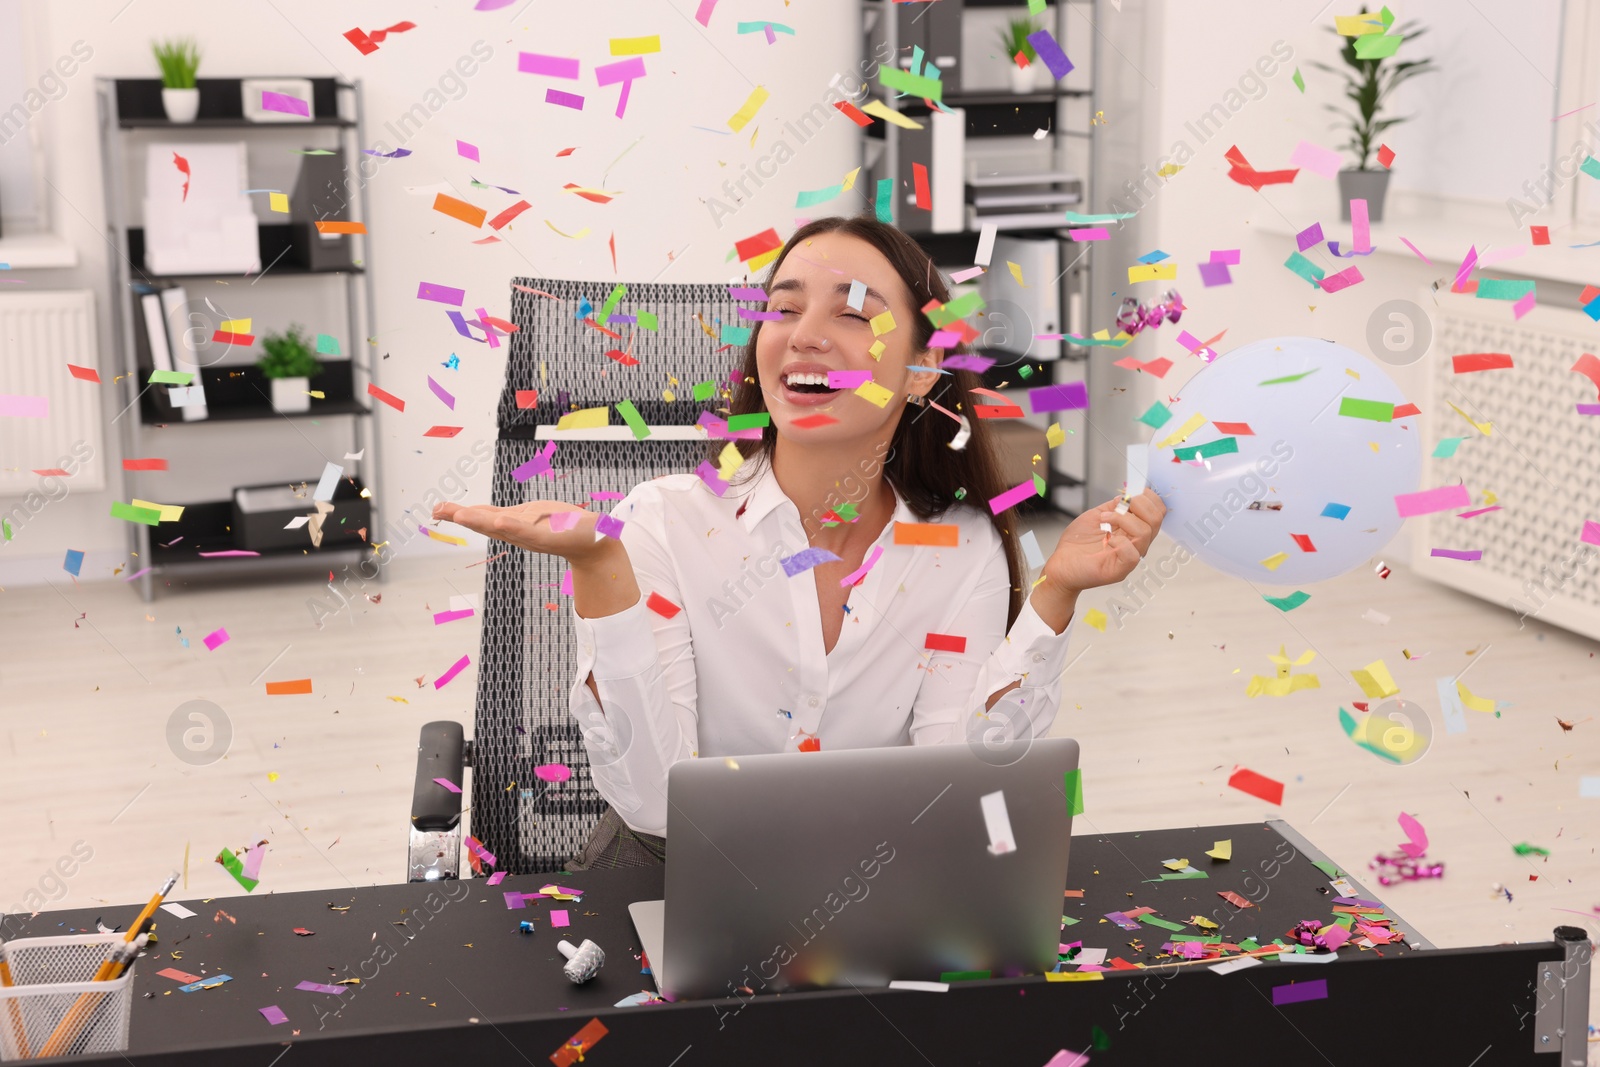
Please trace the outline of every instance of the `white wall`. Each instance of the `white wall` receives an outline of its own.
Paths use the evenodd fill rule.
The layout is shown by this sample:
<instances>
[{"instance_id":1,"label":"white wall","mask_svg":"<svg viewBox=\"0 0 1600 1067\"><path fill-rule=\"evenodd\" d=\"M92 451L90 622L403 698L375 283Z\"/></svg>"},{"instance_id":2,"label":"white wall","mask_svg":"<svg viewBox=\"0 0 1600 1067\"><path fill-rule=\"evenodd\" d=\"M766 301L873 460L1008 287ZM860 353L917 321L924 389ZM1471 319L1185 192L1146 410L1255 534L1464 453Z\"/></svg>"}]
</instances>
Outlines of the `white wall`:
<instances>
[{"instance_id":1,"label":"white wall","mask_svg":"<svg viewBox=\"0 0 1600 1067\"><path fill-rule=\"evenodd\" d=\"M80 253L79 268L14 275L40 288L93 288L100 306L103 377L113 365L104 202L95 118L94 77L155 77L150 40L180 34L195 35L205 52L200 76L333 75L363 80L371 143L400 144L388 126L418 103L443 102L406 145L414 155L382 163L372 181L371 266L377 290L378 342L383 387L409 401L404 415L384 409L378 419L386 496L377 503L386 521L421 500L477 438L490 439L502 373L499 356L458 336L437 306L414 299L419 280L466 288L468 305L506 316L510 277L521 275L594 279L597 303L615 280L700 282L732 278L741 268L726 260L734 241L774 226L785 235L795 226L795 192L835 184L859 161L855 127L840 115L802 146L782 125L824 99L833 76L859 76L860 46L852 0L831 0L777 9L754 0L720 0L707 30L695 22L693 1L609 3L600 17L549 18L550 6L519 5L480 14L467 1L401 10L379 2L323 4L292 0L266 5L169 0L88 0L70 5L40 4L44 65L84 41L94 54L38 116L54 191L49 210ZM227 485L313 476L322 468L317 452L343 446L335 428L326 442L248 423L181 430L204 436L202 463L173 467L163 502L224 497ZM64 546L89 550L84 579L103 577L126 558L123 524L107 516L117 492L80 493L46 507L0 551L0 579L11 582L58 571ZM215 289L235 315L254 315L256 332L322 316L314 281L266 281ZM534 206L492 246L470 244L484 234L431 210L434 186L486 207L515 199L469 187L471 178L516 189ZM660 34L662 52L644 57L648 75L635 84L625 119L614 118L615 88L595 89L593 67L611 60L608 38ZM715 223L704 202L782 140L795 154L732 218ZM583 82L563 84L516 71L519 50L581 57ZM375 29L403 17L419 24L363 57L341 35L353 26ZM726 123L758 83L772 94L750 127L734 135ZM761 34L735 35L737 20L780 19L796 31L769 46ZM579 113L542 102L547 85L585 93L589 104ZM427 392L425 374L446 375L457 398L455 418ZM453 93L456 61L476 48L493 54ZM614 201L600 206L560 191L565 182L617 191ZM467 424L455 440L424 439L421 432L439 422ZM828 208L852 214L866 205L864 183ZM480 164L456 157L457 137L481 148ZM488 500L488 469L473 478L467 497ZM567 233L590 227L588 238L570 241L546 228L545 218ZM454 350L462 357L458 374L437 366ZM107 454L115 486L121 456ZM615 233L616 271L606 244ZM263 158L262 174L282 166Z\"/></svg>"}]
</instances>

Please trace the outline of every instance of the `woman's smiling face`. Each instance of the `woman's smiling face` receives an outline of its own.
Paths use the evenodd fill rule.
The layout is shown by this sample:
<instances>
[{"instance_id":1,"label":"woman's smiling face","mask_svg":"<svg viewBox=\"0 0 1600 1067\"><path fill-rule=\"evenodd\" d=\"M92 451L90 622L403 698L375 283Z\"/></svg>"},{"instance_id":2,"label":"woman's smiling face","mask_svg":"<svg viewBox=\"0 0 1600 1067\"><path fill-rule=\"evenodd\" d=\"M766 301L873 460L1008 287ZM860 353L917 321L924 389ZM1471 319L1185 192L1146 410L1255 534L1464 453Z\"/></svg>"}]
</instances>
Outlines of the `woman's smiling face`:
<instances>
[{"instance_id":1,"label":"woman's smiling face","mask_svg":"<svg viewBox=\"0 0 1600 1067\"><path fill-rule=\"evenodd\" d=\"M886 440L892 437L909 393L925 396L937 375L910 371L908 367L935 364L934 354L916 349L915 326L920 310L912 306L909 290L887 258L867 241L842 233L821 233L789 251L768 288L769 310L782 314L780 319L763 322L755 343L760 387L778 435L817 443L841 443L851 439ZM889 393L883 405L856 392L856 386L835 388L829 385L829 373L869 372L871 381ZM887 312L893 318L894 328L875 335L871 320ZM856 307L850 305L850 292L857 282L865 290ZM875 340L883 344L877 359L871 352Z\"/></svg>"}]
</instances>

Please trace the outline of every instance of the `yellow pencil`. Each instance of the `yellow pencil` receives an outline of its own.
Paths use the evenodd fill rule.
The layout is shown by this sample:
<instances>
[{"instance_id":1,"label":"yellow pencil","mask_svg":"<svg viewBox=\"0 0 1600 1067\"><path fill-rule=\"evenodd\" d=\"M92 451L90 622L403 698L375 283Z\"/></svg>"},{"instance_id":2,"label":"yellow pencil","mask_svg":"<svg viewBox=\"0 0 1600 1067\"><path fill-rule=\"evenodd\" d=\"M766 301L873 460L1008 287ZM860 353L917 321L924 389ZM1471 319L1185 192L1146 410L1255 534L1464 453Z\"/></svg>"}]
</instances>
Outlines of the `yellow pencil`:
<instances>
[{"instance_id":1,"label":"yellow pencil","mask_svg":"<svg viewBox=\"0 0 1600 1067\"><path fill-rule=\"evenodd\" d=\"M8 998L8 1010L21 1058L31 1058L32 1054L26 1035L26 1030L17 1005L14 999ZM0 953L0 984L10 988L14 983L8 960Z\"/></svg>"},{"instance_id":2,"label":"yellow pencil","mask_svg":"<svg viewBox=\"0 0 1600 1067\"><path fill-rule=\"evenodd\" d=\"M44 1057L62 1055L76 1040L94 1006L91 1002L99 998L101 994L83 993L52 1034L39 1054ZM140 929L161 904L166 894L172 890L180 875L174 871L129 927L124 943L133 942L138 938ZM115 978L120 971L120 958L116 952L100 965L92 981L106 981Z\"/></svg>"}]
</instances>

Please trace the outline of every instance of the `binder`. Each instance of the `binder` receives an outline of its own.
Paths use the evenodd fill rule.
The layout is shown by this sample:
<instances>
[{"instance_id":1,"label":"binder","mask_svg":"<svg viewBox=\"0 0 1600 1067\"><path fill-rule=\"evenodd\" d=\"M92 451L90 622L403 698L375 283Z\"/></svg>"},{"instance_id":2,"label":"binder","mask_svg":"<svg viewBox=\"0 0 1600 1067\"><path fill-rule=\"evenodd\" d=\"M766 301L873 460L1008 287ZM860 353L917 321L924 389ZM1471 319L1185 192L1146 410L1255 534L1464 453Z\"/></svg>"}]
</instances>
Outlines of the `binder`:
<instances>
[{"instance_id":1,"label":"binder","mask_svg":"<svg viewBox=\"0 0 1600 1067\"><path fill-rule=\"evenodd\" d=\"M160 297L163 324L167 330L172 370L193 373L193 389L187 403L179 407L184 421L196 421L208 419L209 415L204 396L201 368L197 362L193 345L189 339L186 290L181 286L174 285L161 290Z\"/></svg>"}]
</instances>

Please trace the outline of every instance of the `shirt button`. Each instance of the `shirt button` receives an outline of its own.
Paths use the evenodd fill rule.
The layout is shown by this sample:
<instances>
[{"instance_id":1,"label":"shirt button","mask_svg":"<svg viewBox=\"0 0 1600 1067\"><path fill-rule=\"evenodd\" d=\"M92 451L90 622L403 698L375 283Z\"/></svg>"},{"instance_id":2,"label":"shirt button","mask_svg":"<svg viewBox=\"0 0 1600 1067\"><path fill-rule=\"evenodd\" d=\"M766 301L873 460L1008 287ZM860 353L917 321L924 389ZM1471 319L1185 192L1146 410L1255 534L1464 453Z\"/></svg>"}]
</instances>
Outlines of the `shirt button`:
<instances>
[{"instance_id":1,"label":"shirt button","mask_svg":"<svg viewBox=\"0 0 1600 1067\"><path fill-rule=\"evenodd\" d=\"M807 702L809 707L815 708L818 706L819 702L816 697L810 697Z\"/></svg>"},{"instance_id":2,"label":"shirt button","mask_svg":"<svg viewBox=\"0 0 1600 1067\"><path fill-rule=\"evenodd\" d=\"M1046 659L1046 655L1040 652L1036 652L1031 656L1034 663L1043 663Z\"/></svg>"}]
</instances>

